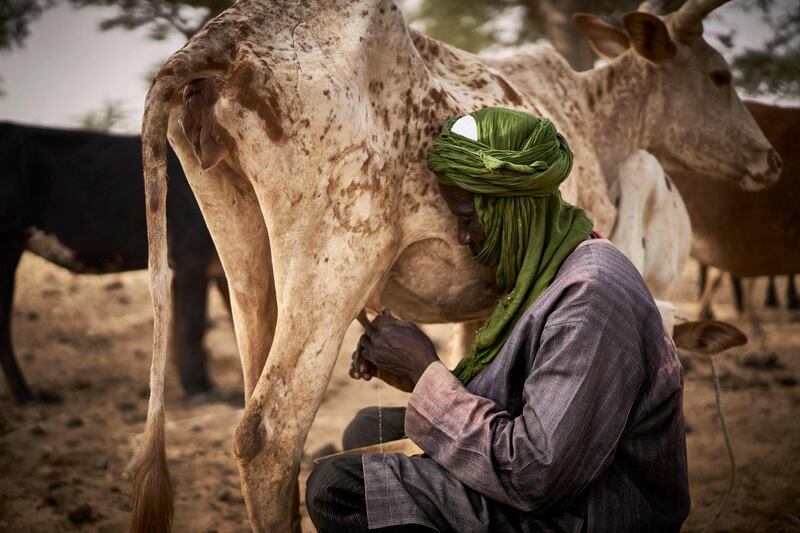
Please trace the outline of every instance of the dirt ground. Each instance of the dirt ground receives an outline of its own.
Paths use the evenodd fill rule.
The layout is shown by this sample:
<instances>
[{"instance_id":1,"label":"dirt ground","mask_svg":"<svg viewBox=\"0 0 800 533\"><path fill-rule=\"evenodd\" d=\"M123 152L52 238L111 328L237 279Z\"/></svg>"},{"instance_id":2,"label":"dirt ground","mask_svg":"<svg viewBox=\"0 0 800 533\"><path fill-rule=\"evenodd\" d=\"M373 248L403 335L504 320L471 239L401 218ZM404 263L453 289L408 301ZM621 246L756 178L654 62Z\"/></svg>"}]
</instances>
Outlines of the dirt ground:
<instances>
[{"instance_id":1,"label":"dirt ground","mask_svg":"<svg viewBox=\"0 0 800 533\"><path fill-rule=\"evenodd\" d=\"M22 408L13 405L3 382L0 397L0 531L17 532L84 531L117 532L126 530L131 498L131 483L126 469L145 418L151 339L151 312L145 272L102 276L75 276L27 253L19 269L13 328L16 352L30 384L36 391L46 393L45 402ZM767 340L764 350L753 345L719 356L723 398L738 465L737 483L728 509L719 521L718 531L800 531L800 386L800 312L765 310ZM177 492L175 530L179 532L249 532L232 451L232 432L241 413L241 372L230 321L219 296L212 295L209 333L206 342L211 355L211 374L229 401L192 405L184 401L173 369L167 381L168 457ZM729 480L728 460L716 413L708 362L698 356L685 356L686 382L685 396L692 506L685 531L701 531L715 511ZM308 438L301 482L307 477L313 453L340 444L341 432L358 408L378 403L378 384L349 380L346 369L359 330L353 326L346 337L332 380ZM689 265L676 298L680 313L694 317L696 266ZM728 289L722 291L717 316L748 329L746 322L736 320ZM380 392L384 405L403 405L406 396L383 385ZM436 342L444 348L450 331L446 325L427 328ZM303 531L314 531L307 519Z\"/></svg>"}]
</instances>

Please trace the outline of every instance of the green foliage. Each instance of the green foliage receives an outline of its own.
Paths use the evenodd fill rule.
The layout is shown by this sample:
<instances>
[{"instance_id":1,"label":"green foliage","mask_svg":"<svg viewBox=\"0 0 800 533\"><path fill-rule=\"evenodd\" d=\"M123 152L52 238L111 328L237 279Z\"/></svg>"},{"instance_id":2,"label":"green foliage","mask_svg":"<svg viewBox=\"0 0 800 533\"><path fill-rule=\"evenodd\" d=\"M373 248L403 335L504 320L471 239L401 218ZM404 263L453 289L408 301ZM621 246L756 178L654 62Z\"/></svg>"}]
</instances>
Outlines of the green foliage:
<instances>
[{"instance_id":1,"label":"green foliage","mask_svg":"<svg viewBox=\"0 0 800 533\"><path fill-rule=\"evenodd\" d=\"M546 23L540 15L540 10L536 9L537 0L422 0L417 10L408 14L408 19L423 29L424 34L462 49L475 53L496 44L512 45L534 41L546 35ZM515 36L503 36L494 22L502 18L515 27Z\"/></svg>"},{"instance_id":2,"label":"green foliage","mask_svg":"<svg viewBox=\"0 0 800 533\"><path fill-rule=\"evenodd\" d=\"M800 97L800 3L795 0L786 1L764 0L756 0L756 5L764 14L764 20L773 32L772 37L767 40L763 49L748 49L734 58L733 63L737 85L750 94L772 95L780 97Z\"/></svg>"},{"instance_id":3,"label":"green foliage","mask_svg":"<svg viewBox=\"0 0 800 533\"><path fill-rule=\"evenodd\" d=\"M233 0L69 0L76 7L100 6L105 7L118 7L118 13L114 16L105 20L101 24L101 29L106 30L116 28L121 28L131 30L143 27L148 27L150 39L163 40L171 31L176 31L188 39L203 27L207 22L232 5Z\"/></svg>"},{"instance_id":4,"label":"green foliage","mask_svg":"<svg viewBox=\"0 0 800 533\"><path fill-rule=\"evenodd\" d=\"M419 9L411 15L410 19L417 22L423 27L426 34L434 38L465 50L473 52L477 52L500 41L500 37L496 28L489 23L503 13L507 7L516 3L512 1L472 0L442 0L433 1L423 0L420 4Z\"/></svg>"},{"instance_id":5,"label":"green foliage","mask_svg":"<svg viewBox=\"0 0 800 533\"><path fill-rule=\"evenodd\" d=\"M768 52L755 50L750 50L735 59L734 66L737 73L736 80L737 84L750 94L772 95L780 97L792 97L797 98L800 94L800 51L796 50L786 53L772 55Z\"/></svg>"},{"instance_id":6,"label":"green foliage","mask_svg":"<svg viewBox=\"0 0 800 533\"><path fill-rule=\"evenodd\" d=\"M103 132L107 132L119 126L127 118L127 114L123 110L121 102L117 101L106 101L100 109L87 112L77 117L75 123L83 129Z\"/></svg>"},{"instance_id":7,"label":"green foliage","mask_svg":"<svg viewBox=\"0 0 800 533\"><path fill-rule=\"evenodd\" d=\"M421 0L416 11L407 13L409 20L430 36L471 52L477 52L495 44L514 45L546 37L578 68L586 68L591 65L591 57L587 61L586 46L569 21L570 14L580 11L600 15L612 21L627 12L637 8L638 0ZM778 96L800 96L800 3L795 0L738 0L743 9L762 14L774 34L761 49L747 49L736 57L732 63L738 85L750 94L772 94ZM151 39L162 39L172 32L177 32L189 39L207 22L232 4L234 0L67 0L75 7L101 6L117 8L118 13L102 22L101 29L121 28L126 29L148 28ZM0 52L21 46L29 32L28 25L59 0L0 0ZM668 12L679 6L683 0L649 0L656 11ZM737 36L732 32L715 36L722 45L732 48ZM506 31L501 27L512 27L512 32Z\"/></svg>"},{"instance_id":8,"label":"green foliage","mask_svg":"<svg viewBox=\"0 0 800 533\"><path fill-rule=\"evenodd\" d=\"M546 37L578 68L579 57L569 53L584 45L580 37L553 22L559 18L550 16L555 12L563 20L580 11L599 15L613 23L623 14L636 9L640 2L624 0L421 0L419 9L409 17L430 36L467 50L477 52L494 44L518 44ZM800 97L800 3L796 0L738 0L738 6L756 16L760 13L774 34L760 49L746 49L733 58L732 65L737 85L751 95L766 94L782 97ZM515 12L520 18L516 37L501 43L497 26L491 22ZM684 0L650 0L651 8L657 13L668 13L680 7ZM726 48L734 48L737 36L735 31L713 35Z\"/></svg>"},{"instance_id":9,"label":"green foliage","mask_svg":"<svg viewBox=\"0 0 800 533\"><path fill-rule=\"evenodd\" d=\"M29 24L35 20L48 8L55 4L54 0L0 0L0 51L7 51L21 46L29 34Z\"/></svg>"},{"instance_id":10,"label":"green foliage","mask_svg":"<svg viewBox=\"0 0 800 533\"><path fill-rule=\"evenodd\" d=\"M637 7L639 0L421 0L417 11L409 14L409 18L422 28L427 35L472 52L477 52L493 45L516 45L537 40L544 37L550 40L558 51L564 55L575 67L581 70L592 67L593 59L587 46L571 22L570 16L576 12L586 12L613 18Z\"/></svg>"}]
</instances>

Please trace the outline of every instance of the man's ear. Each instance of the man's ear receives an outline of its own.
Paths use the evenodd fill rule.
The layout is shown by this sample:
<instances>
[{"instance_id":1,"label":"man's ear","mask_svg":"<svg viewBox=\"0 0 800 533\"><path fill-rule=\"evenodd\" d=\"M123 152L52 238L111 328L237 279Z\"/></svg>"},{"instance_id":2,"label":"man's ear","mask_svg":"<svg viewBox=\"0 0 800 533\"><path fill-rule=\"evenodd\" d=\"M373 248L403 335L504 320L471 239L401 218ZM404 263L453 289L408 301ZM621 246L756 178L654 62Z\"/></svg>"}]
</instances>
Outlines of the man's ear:
<instances>
[{"instance_id":1,"label":"man's ear","mask_svg":"<svg viewBox=\"0 0 800 533\"><path fill-rule=\"evenodd\" d=\"M633 12L625 15L622 20L634 49L638 54L654 64L665 64L675 56L677 48L670 36L666 25L658 16L643 12Z\"/></svg>"},{"instance_id":2,"label":"man's ear","mask_svg":"<svg viewBox=\"0 0 800 533\"><path fill-rule=\"evenodd\" d=\"M605 22L593 15L585 13L575 13L572 17L573 21L592 49L599 57L606 59L613 59L630 48L630 42L625 32Z\"/></svg>"}]
</instances>

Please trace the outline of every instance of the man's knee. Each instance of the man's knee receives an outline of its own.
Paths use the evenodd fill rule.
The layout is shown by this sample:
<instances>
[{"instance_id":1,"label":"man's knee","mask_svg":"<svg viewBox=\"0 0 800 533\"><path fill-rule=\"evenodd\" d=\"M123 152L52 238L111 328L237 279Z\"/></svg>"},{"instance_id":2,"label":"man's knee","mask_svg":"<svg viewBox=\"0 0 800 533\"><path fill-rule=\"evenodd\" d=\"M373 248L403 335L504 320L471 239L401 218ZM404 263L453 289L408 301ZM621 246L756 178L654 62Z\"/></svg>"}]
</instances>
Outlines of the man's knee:
<instances>
[{"instance_id":1,"label":"man's knee","mask_svg":"<svg viewBox=\"0 0 800 533\"><path fill-rule=\"evenodd\" d=\"M384 441L395 440L404 437L404 427L405 407L385 407L381 409L373 406L360 409L354 418L348 425L343 434L342 443L345 450L377 444L381 441L381 435ZM379 432L379 418L381 423L383 435Z\"/></svg>"},{"instance_id":2,"label":"man's knee","mask_svg":"<svg viewBox=\"0 0 800 533\"><path fill-rule=\"evenodd\" d=\"M343 449L347 450L357 448L374 444L374 437L377 432L378 416L378 407L367 407L358 411L344 431L342 439Z\"/></svg>"},{"instance_id":3,"label":"man's knee","mask_svg":"<svg viewBox=\"0 0 800 533\"><path fill-rule=\"evenodd\" d=\"M310 515L315 514L320 504L326 500L331 482L335 477L336 468L333 464L336 459L332 459L321 463L313 469L307 480L305 497L306 505Z\"/></svg>"},{"instance_id":4,"label":"man's knee","mask_svg":"<svg viewBox=\"0 0 800 533\"><path fill-rule=\"evenodd\" d=\"M345 456L330 459L315 467L308 478L306 486L306 506L310 517L319 531L366 531L366 505L363 472L360 456Z\"/></svg>"}]
</instances>

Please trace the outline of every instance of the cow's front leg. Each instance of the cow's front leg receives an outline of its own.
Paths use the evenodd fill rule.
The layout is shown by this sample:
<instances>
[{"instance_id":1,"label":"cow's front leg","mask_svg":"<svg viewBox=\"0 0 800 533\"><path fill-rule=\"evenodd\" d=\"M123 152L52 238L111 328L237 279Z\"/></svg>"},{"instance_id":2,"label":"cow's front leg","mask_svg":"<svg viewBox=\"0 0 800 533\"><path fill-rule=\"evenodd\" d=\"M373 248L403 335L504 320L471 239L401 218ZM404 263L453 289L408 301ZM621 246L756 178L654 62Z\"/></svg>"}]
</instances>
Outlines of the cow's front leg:
<instances>
[{"instance_id":1,"label":"cow's front leg","mask_svg":"<svg viewBox=\"0 0 800 533\"><path fill-rule=\"evenodd\" d=\"M24 404L32 401L34 397L27 385L15 357L11 337L11 322L16 270L23 250L24 240L21 232L16 235L0 235L0 240L9 244L5 250L0 251L0 364L7 380L11 394L17 403Z\"/></svg>"}]
</instances>

